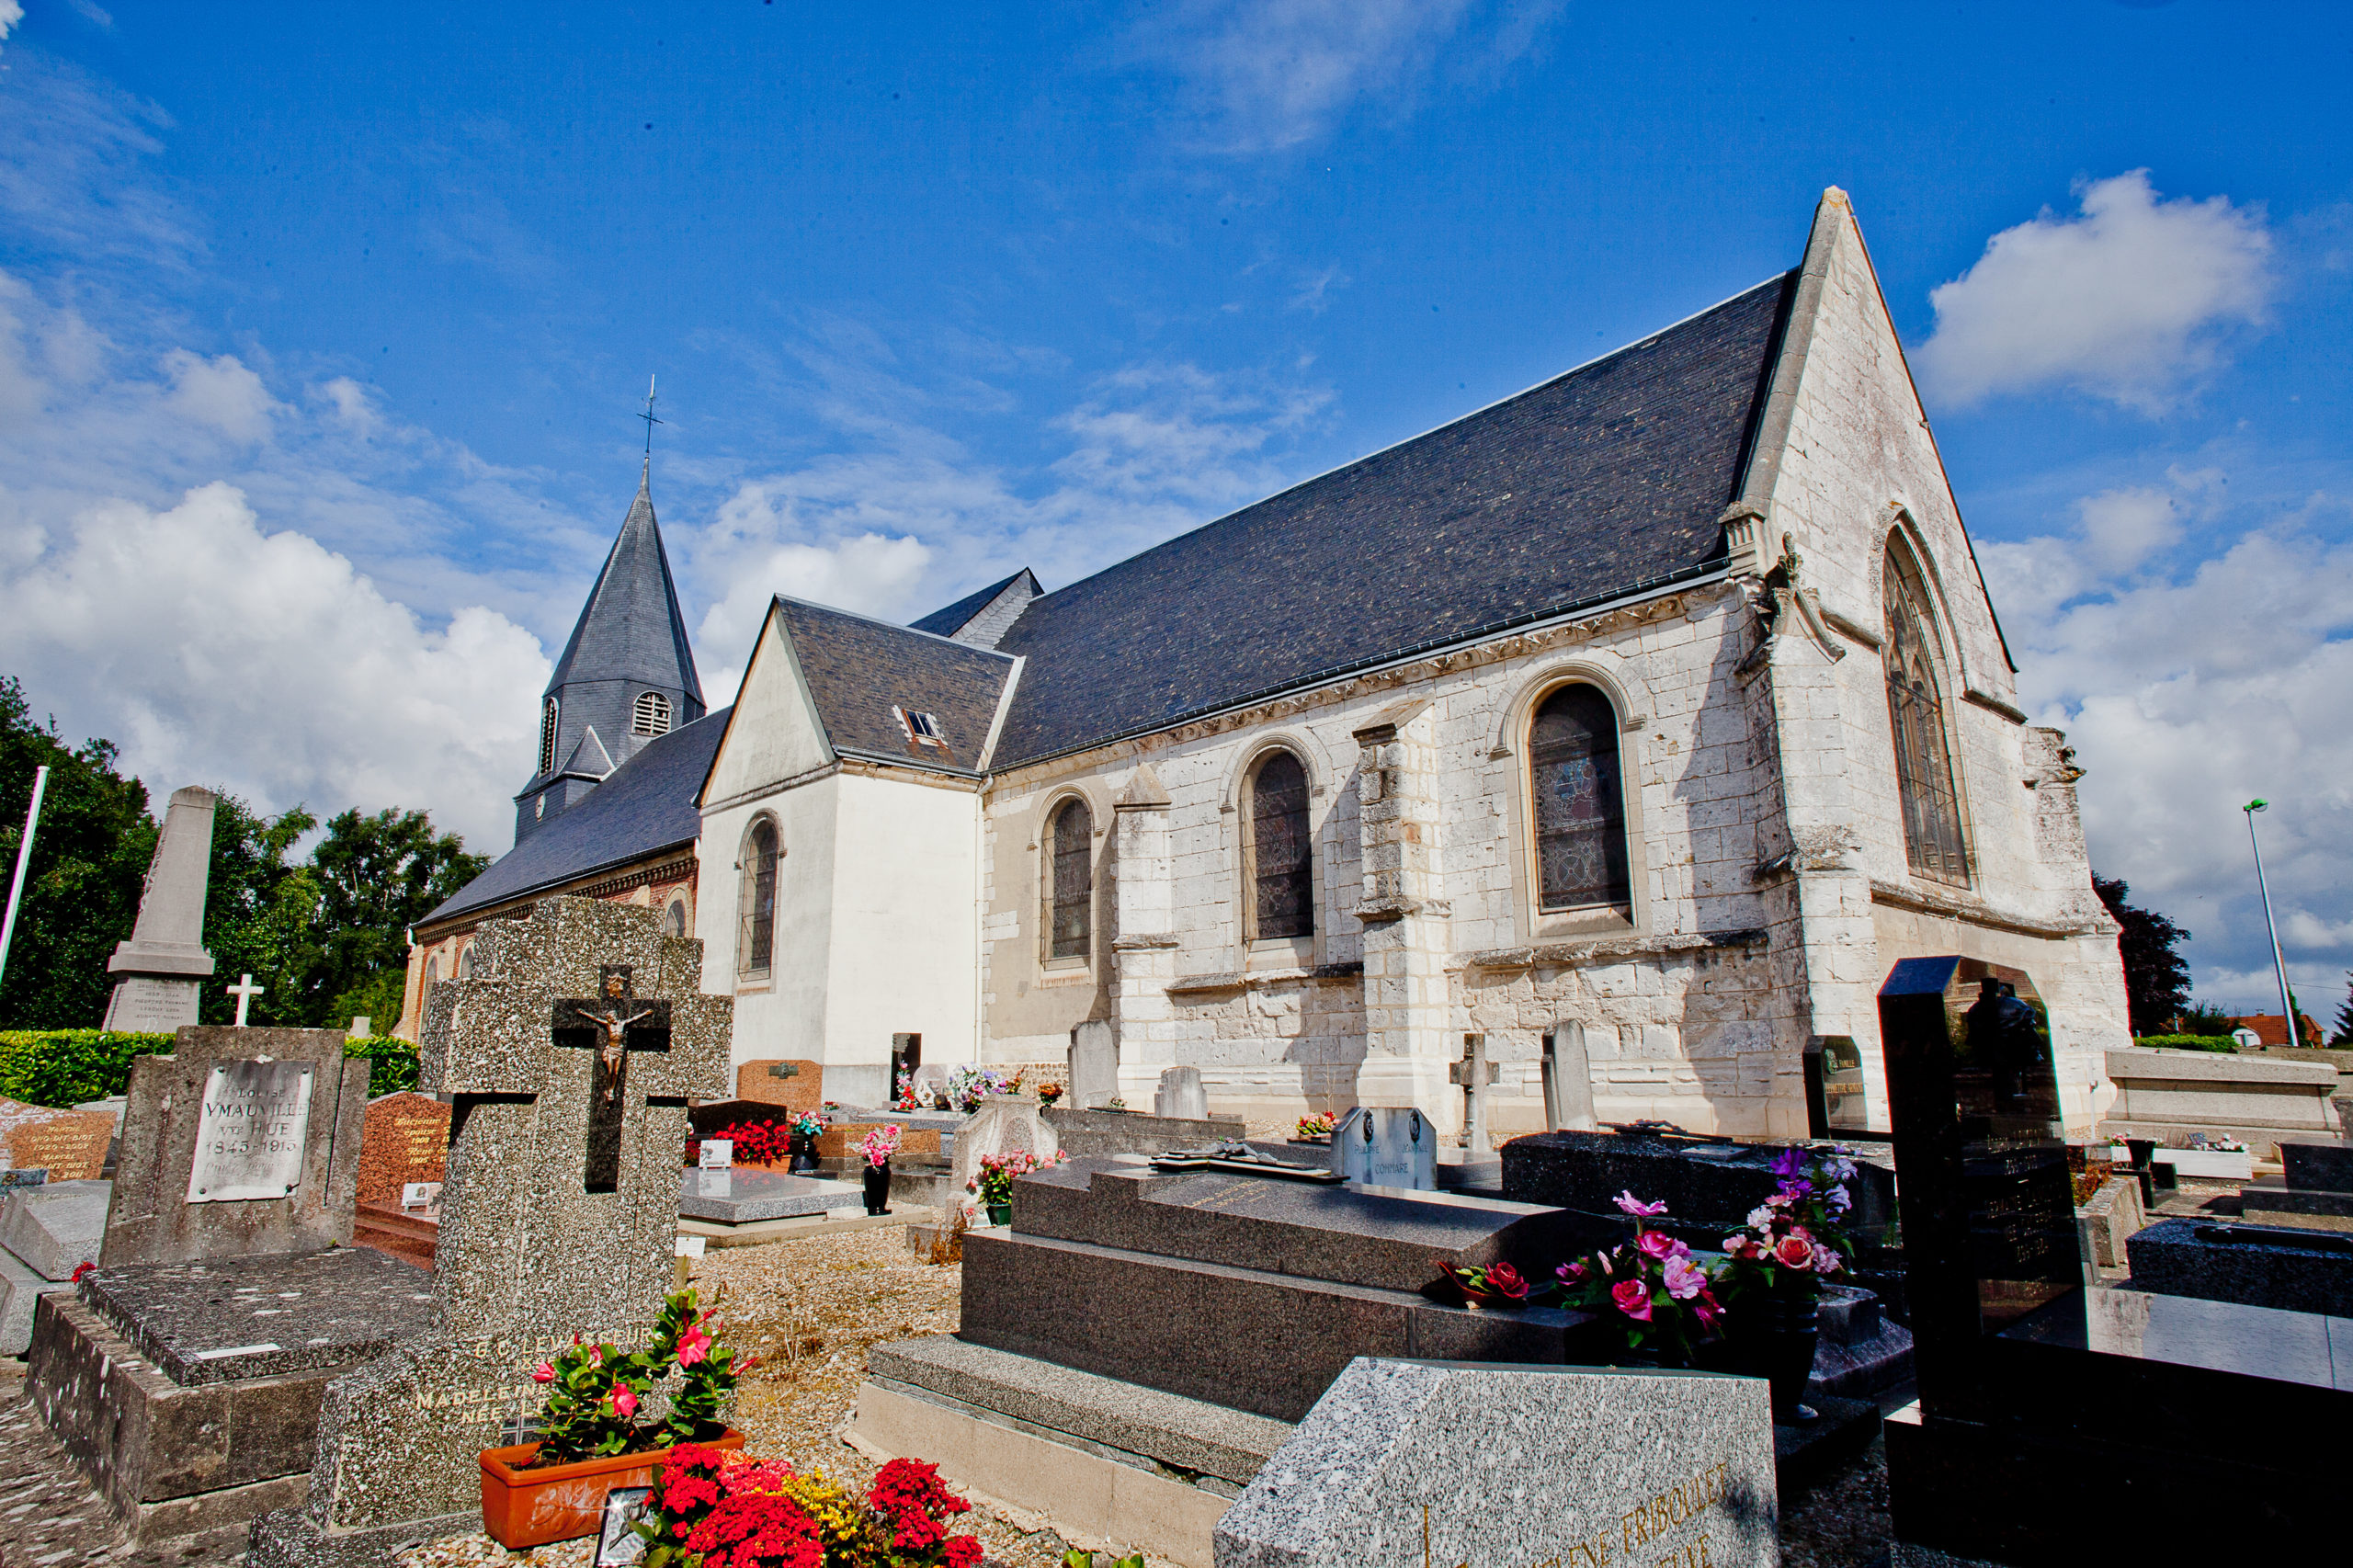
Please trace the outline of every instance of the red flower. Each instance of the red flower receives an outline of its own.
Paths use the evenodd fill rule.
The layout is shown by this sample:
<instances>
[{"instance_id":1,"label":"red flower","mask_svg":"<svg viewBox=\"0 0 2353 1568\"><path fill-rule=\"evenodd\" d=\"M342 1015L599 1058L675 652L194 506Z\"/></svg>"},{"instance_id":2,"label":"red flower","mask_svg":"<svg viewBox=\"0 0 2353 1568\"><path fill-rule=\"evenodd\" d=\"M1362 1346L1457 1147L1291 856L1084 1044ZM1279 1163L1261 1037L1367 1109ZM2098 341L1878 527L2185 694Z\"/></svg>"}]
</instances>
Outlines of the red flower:
<instances>
[{"instance_id":1,"label":"red flower","mask_svg":"<svg viewBox=\"0 0 2353 1568\"><path fill-rule=\"evenodd\" d=\"M1486 1272L1488 1288L1495 1292L1509 1299L1518 1300L1528 1295L1530 1287L1509 1263L1499 1263L1489 1267Z\"/></svg>"},{"instance_id":2,"label":"red flower","mask_svg":"<svg viewBox=\"0 0 2353 1568\"><path fill-rule=\"evenodd\" d=\"M84 1261L76 1266L70 1275L70 1281L77 1283L85 1275L97 1267L95 1261Z\"/></svg>"},{"instance_id":3,"label":"red flower","mask_svg":"<svg viewBox=\"0 0 2353 1568\"><path fill-rule=\"evenodd\" d=\"M534 1381L543 1383L551 1382L556 1375L550 1362L543 1360L534 1370L531 1375Z\"/></svg>"},{"instance_id":4,"label":"red flower","mask_svg":"<svg viewBox=\"0 0 2353 1568\"><path fill-rule=\"evenodd\" d=\"M705 1359L712 1343L711 1338L699 1330L690 1328L680 1337L676 1353L676 1359L680 1367L690 1367Z\"/></svg>"},{"instance_id":5,"label":"red flower","mask_svg":"<svg viewBox=\"0 0 2353 1568\"><path fill-rule=\"evenodd\" d=\"M1790 1268L1807 1268L1811 1267L1813 1249L1811 1242L1800 1236L1791 1235L1779 1238L1773 1249L1776 1260Z\"/></svg>"},{"instance_id":6,"label":"red flower","mask_svg":"<svg viewBox=\"0 0 2353 1568\"><path fill-rule=\"evenodd\" d=\"M982 1546L975 1538L968 1536L950 1537L943 1545L942 1553L946 1568L976 1568L983 1554Z\"/></svg>"},{"instance_id":7,"label":"red flower","mask_svg":"<svg viewBox=\"0 0 2353 1568\"><path fill-rule=\"evenodd\" d=\"M1652 1314L1648 1288L1640 1281L1629 1279L1621 1282L1612 1288L1611 1294L1614 1302L1623 1313L1639 1321L1649 1321Z\"/></svg>"}]
</instances>

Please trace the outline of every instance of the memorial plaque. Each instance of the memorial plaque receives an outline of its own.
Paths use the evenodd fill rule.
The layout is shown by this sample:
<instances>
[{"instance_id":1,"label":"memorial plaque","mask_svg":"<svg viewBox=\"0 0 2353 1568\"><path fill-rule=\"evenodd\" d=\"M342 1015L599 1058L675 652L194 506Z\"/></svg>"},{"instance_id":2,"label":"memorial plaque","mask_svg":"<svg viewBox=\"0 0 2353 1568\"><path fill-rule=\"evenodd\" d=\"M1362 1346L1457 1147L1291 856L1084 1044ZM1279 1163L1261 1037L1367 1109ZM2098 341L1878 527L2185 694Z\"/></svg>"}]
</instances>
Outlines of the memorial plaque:
<instances>
[{"instance_id":1,"label":"memorial plaque","mask_svg":"<svg viewBox=\"0 0 2353 1568\"><path fill-rule=\"evenodd\" d=\"M1437 1130L1416 1108L1353 1108L1336 1128L1331 1142L1334 1165L1348 1180L1372 1186L1425 1190L1436 1189Z\"/></svg>"},{"instance_id":2,"label":"memorial plaque","mask_svg":"<svg viewBox=\"0 0 2353 1568\"><path fill-rule=\"evenodd\" d=\"M428 1095L414 1092L396 1092L370 1100L365 1110L358 1168L358 1201L363 1205L408 1205L405 1191L417 1185L438 1185L444 1179L452 1107Z\"/></svg>"},{"instance_id":3,"label":"memorial plaque","mask_svg":"<svg viewBox=\"0 0 2353 1568\"><path fill-rule=\"evenodd\" d=\"M291 1062L228 1062L214 1064L205 1083L187 1203L284 1199L293 1193L301 1181L314 1070L310 1063Z\"/></svg>"},{"instance_id":4,"label":"memorial plaque","mask_svg":"<svg viewBox=\"0 0 2353 1568\"><path fill-rule=\"evenodd\" d=\"M9 1167L23 1170L46 1170L51 1181L97 1179L100 1176L115 1131L114 1119L106 1112L49 1108L0 1099L0 1148Z\"/></svg>"}]
</instances>

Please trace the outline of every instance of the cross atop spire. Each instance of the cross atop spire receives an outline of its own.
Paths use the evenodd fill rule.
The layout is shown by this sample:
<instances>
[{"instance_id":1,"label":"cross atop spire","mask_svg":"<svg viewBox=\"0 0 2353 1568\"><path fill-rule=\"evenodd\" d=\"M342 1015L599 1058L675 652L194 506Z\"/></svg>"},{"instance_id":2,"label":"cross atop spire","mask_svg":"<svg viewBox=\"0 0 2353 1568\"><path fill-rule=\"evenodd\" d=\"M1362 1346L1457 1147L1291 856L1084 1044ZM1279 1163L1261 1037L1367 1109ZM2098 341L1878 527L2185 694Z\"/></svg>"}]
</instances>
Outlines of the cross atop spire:
<instances>
[{"instance_id":1,"label":"cross atop spire","mask_svg":"<svg viewBox=\"0 0 2353 1568\"><path fill-rule=\"evenodd\" d=\"M638 416L646 421L645 462L650 472L650 455L653 428L655 424L667 423L657 418L653 412L656 403L655 377L650 374L645 413Z\"/></svg>"}]
</instances>

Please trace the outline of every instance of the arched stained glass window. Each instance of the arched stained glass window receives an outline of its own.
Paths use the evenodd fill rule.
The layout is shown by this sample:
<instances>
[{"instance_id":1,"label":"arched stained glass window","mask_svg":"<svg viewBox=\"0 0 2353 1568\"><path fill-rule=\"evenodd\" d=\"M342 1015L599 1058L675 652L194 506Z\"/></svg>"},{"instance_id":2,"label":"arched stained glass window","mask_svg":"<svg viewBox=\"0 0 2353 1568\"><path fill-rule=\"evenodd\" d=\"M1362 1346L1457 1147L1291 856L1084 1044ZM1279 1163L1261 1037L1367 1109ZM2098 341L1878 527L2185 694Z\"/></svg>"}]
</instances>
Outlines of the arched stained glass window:
<instances>
[{"instance_id":1,"label":"arched stained glass window","mask_svg":"<svg viewBox=\"0 0 2353 1568\"><path fill-rule=\"evenodd\" d=\"M1257 766L1250 779L1247 816L1249 826L1248 880L1252 885L1255 938L1311 937L1314 928L1312 839L1308 812L1308 785L1303 764L1289 751L1276 751Z\"/></svg>"},{"instance_id":2,"label":"arched stained glass window","mask_svg":"<svg viewBox=\"0 0 2353 1568\"><path fill-rule=\"evenodd\" d=\"M1593 685L1572 684L1554 691L1538 707L1531 723L1529 749L1540 909L1549 912L1608 905L1631 905L1629 859L1620 763L1618 718L1608 698Z\"/></svg>"},{"instance_id":3,"label":"arched stained glass window","mask_svg":"<svg viewBox=\"0 0 2353 1568\"><path fill-rule=\"evenodd\" d=\"M1049 929L1051 933L1049 953L1051 959L1087 958L1090 954L1092 888L1092 814L1085 800L1072 799L1060 807L1054 814L1050 837Z\"/></svg>"},{"instance_id":4,"label":"arched stained glass window","mask_svg":"<svg viewBox=\"0 0 2353 1568\"><path fill-rule=\"evenodd\" d=\"M778 831L773 820L764 816L756 820L747 834L740 870L739 975L748 979L765 978L771 972L774 954L775 921L779 850Z\"/></svg>"},{"instance_id":5,"label":"arched stained glass window","mask_svg":"<svg viewBox=\"0 0 2353 1568\"><path fill-rule=\"evenodd\" d=\"M1912 872L1949 883L1968 885L1970 869L1941 692L1942 687L1928 596L1915 563L1900 543L1891 543L1884 562L1883 592L1887 629L1884 658L1896 770L1908 861Z\"/></svg>"}]
</instances>

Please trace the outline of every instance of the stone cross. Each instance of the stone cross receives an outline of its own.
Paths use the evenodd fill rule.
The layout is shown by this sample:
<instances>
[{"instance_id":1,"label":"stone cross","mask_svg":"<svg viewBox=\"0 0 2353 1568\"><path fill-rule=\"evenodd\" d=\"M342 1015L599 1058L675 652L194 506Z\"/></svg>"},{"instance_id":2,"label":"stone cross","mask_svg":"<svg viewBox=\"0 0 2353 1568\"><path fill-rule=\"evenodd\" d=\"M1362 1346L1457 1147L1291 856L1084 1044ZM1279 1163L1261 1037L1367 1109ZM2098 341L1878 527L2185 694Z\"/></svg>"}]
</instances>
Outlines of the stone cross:
<instances>
[{"instance_id":1,"label":"stone cross","mask_svg":"<svg viewBox=\"0 0 2353 1568\"><path fill-rule=\"evenodd\" d=\"M331 1384L321 1407L317 1462L303 1506L265 1518L255 1534L256 1564L318 1563L329 1540L338 1552L392 1548L427 1535L479 1526L480 1451L517 1438L542 1397L530 1370L574 1335L634 1346L651 1332L673 1278L689 1098L720 1099L728 1092L733 999L700 994L701 943L665 934L658 913L600 901L559 897L538 902L523 917L486 921L474 941L468 975L436 986L423 1019L421 1087L449 1096L452 1119L433 1278L439 1326Z\"/></svg>"},{"instance_id":2,"label":"stone cross","mask_svg":"<svg viewBox=\"0 0 2353 1568\"><path fill-rule=\"evenodd\" d=\"M234 1027L246 1028L248 1006L252 997L266 993L266 988L253 984L253 976L249 972L241 974L239 983L223 989L237 998Z\"/></svg>"},{"instance_id":3,"label":"stone cross","mask_svg":"<svg viewBox=\"0 0 2353 1568\"><path fill-rule=\"evenodd\" d=\"M1463 1058L1449 1068L1450 1082L1464 1086L1466 1123L1465 1150L1483 1153L1492 1150L1486 1122L1486 1089L1499 1080L1499 1066L1486 1059L1484 1033L1465 1033Z\"/></svg>"}]
</instances>

